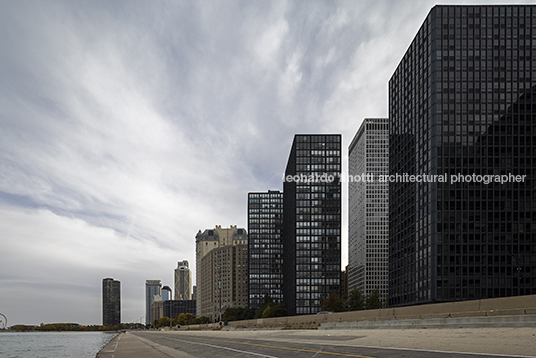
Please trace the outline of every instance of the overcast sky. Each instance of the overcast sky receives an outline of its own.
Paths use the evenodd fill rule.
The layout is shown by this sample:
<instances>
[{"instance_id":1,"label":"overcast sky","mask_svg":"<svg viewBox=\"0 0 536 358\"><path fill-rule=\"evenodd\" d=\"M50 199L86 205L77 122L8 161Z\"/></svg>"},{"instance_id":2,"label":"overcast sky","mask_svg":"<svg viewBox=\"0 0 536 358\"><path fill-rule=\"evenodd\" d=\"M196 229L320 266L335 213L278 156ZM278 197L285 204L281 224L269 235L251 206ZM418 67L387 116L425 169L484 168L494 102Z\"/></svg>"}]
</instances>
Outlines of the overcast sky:
<instances>
[{"instance_id":1,"label":"overcast sky","mask_svg":"<svg viewBox=\"0 0 536 358\"><path fill-rule=\"evenodd\" d=\"M195 235L199 229L236 225L247 228L247 192L282 189L282 177L295 133L341 133L343 137L343 172L346 168L347 148L364 117L386 117L388 112L387 82L435 1L420 0L320 1L100 1L73 2L0 0L0 312L8 317L8 325L62 322L102 324L102 279L109 276L122 282L122 322L145 321L145 279L158 279L173 289L173 271L179 260L188 260L195 269ZM343 187L343 265L347 265L347 195Z\"/></svg>"}]
</instances>

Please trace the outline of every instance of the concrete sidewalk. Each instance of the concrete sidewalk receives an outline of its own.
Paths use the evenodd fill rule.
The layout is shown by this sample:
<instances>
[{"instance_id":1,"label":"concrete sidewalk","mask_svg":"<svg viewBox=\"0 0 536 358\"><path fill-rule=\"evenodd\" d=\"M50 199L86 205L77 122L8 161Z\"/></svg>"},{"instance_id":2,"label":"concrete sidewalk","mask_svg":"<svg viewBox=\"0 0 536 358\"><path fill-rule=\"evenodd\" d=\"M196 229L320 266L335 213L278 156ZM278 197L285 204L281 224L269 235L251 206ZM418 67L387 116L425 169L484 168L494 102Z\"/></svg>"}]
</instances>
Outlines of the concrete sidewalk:
<instances>
[{"instance_id":1,"label":"concrete sidewalk","mask_svg":"<svg viewBox=\"0 0 536 358\"><path fill-rule=\"evenodd\" d=\"M138 357L165 358L194 358L191 355L168 347L163 346L140 337L134 335L127 332L128 333L122 333L113 338L96 356L98 358L134 358Z\"/></svg>"},{"instance_id":2,"label":"concrete sidewalk","mask_svg":"<svg viewBox=\"0 0 536 358\"><path fill-rule=\"evenodd\" d=\"M255 341L286 342L301 342L310 343L313 347L324 344L335 345L348 345L358 347L370 347L449 352L463 352L473 354L486 354L495 355L532 357L536 358L536 327L524 327L522 328L501 328L415 329L329 330L294 330L290 331L276 330L210 331L182 331L166 332L164 336L177 338L186 337L210 338L218 340L239 339L247 339ZM114 338L97 354L97 358L153 357L158 358L193 358L195 353L188 354L179 350L156 343L139 336L135 333L123 333ZM152 331L153 338L158 338L164 332ZM180 343L174 346L179 347Z\"/></svg>"}]
</instances>

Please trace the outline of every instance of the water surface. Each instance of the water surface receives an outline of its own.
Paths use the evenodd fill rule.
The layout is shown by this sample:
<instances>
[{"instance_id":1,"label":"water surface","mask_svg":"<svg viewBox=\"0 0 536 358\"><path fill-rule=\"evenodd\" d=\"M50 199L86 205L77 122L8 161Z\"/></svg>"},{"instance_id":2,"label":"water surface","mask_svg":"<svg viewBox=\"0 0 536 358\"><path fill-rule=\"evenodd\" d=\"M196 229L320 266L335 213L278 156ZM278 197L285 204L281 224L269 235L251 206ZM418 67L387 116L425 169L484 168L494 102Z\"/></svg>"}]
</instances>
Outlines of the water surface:
<instances>
[{"instance_id":1,"label":"water surface","mask_svg":"<svg viewBox=\"0 0 536 358\"><path fill-rule=\"evenodd\" d=\"M2 332L0 335L0 357L7 358L65 358L69 357L86 358L95 358L96 354L114 337L116 333L100 332L22 332L18 333L12 332L6 333Z\"/></svg>"}]
</instances>

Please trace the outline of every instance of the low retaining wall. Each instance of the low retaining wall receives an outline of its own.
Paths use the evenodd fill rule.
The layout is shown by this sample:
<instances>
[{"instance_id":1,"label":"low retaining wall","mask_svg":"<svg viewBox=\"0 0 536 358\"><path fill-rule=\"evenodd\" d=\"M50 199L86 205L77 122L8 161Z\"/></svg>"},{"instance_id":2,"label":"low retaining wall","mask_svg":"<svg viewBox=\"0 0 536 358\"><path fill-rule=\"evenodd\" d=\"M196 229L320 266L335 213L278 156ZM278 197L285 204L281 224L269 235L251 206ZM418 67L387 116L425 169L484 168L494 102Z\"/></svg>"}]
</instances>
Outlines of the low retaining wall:
<instances>
[{"instance_id":1,"label":"low retaining wall","mask_svg":"<svg viewBox=\"0 0 536 358\"><path fill-rule=\"evenodd\" d=\"M491 327L495 328L504 327L536 327L536 315L512 315L508 316L491 316L447 318L400 319L376 321L329 322L324 323L318 328L319 330L342 329L422 329L445 328L476 328Z\"/></svg>"},{"instance_id":2,"label":"low retaining wall","mask_svg":"<svg viewBox=\"0 0 536 358\"><path fill-rule=\"evenodd\" d=\"M409 328L415 325L416 321L411 324L404 325L396 322L401 320L424 320L437 319L432 325L440 327L444 324L452 323L456 326L468 320L454 321L450 319L478 317L503 316L536 316L536 295L528 295L524 296L443 303L381 309L344 312L329 314L293 316L228 322L227 326L221 326L217 323L191 326L180 328L187 330L244 329L317 329L321 327L342 328L370 328L371 324L361 322L382 321L392 321L396 323L374 324L378 328ZM510 319L513 323L518 319L522 326L534 326L535 319L527 317L525 320L516 318ZM474 324L485 324L494 321L484 319Z\"/></svg>"}]
</instances>

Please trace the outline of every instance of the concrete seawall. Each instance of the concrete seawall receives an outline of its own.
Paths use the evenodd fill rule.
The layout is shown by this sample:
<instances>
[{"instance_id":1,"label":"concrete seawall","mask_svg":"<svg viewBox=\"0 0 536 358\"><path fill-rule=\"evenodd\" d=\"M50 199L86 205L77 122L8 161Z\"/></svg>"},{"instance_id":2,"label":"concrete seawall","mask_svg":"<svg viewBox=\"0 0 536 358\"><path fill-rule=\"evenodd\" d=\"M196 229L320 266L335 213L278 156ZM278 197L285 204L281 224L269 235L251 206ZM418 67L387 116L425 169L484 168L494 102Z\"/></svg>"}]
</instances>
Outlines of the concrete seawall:
<instances>
[{"instance_id":1,"label":"concrete seawall","mask_svg":"<svg viewBox=\"0 0 536 358\"><path fill-rule=\"evenodd\" d=\"M331 314L295 316L228 322L227 326L221 326L217 323L211 324L187 326L180 330L206 330L265 329L326 329L349 328L416 328L469 327L536 327L536 295L527 295L525 296L430 304L392 308L335 313Z\"/></svg>"}]
</instances>

